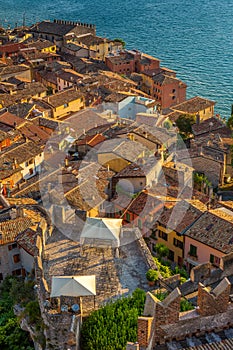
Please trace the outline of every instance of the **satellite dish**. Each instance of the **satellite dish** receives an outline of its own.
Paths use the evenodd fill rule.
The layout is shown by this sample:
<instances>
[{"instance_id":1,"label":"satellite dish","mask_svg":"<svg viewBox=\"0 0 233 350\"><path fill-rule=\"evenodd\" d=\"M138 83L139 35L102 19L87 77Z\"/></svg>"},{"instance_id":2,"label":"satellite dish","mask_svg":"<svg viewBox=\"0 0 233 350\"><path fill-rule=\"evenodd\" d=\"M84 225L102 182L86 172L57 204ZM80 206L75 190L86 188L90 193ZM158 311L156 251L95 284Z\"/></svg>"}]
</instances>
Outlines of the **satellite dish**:
<instances>
[{"instance_id":1,"label":"satellite dish","mask_svg":"<svg viewBox=\"0 0 233 350\"><path fill-rule=\"evenodd\" d=\"M44 302L44 306L45 308L49 308L50 306L50 301L49 300L45 300Z\"/></svg>"},{"instance_id":2,"label":"satellite dish","mask_svg":"<svg viewBox=\"0 0 233 350\"><path fill-rule=\"evenodd\" d=\"M72 311L76 313L80 310L80 308L78 304L73 304L71 307Z\"/></svg>"},{"instance_id":3,"label":"satellite dish","mask_svg":"<svg viewBox=\"0 0 233 350\"><path fill-rule=\"evenodd\" d=\"M61 311L64 312L68 312L68 306L64 304L64 305L61 306Z\"/></svg>"}]
</instances>

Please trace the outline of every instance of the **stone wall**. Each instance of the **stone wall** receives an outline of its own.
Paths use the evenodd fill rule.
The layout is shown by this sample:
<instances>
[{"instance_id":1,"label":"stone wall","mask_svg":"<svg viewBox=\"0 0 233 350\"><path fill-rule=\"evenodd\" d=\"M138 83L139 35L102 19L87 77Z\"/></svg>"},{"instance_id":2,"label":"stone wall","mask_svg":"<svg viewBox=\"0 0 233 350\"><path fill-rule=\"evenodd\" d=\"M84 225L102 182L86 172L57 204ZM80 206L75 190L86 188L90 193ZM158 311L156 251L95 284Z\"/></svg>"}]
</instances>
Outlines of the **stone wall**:
<instances>
[{"instance_id":1,"label":"stone wall","mask_svg":"<svg viewBox=\"0 0 233 350\"><path fill-rule=\"evenodd\" d=\"M148 292L147 294L143 317L138 317L138 337L139 349L144 350L148 350L159 344L163 344L167 342L183 340L188 337L201 335L207 332L219 331L233 325L233 304L229 302L230 290L231 285L228 279L224 278L213 290L210 290L200 283L198 287L198 304L197 309L180 313L180 306L181 294L178 288L174 289L163 302L159 301L155 296Z\"/></svg>"}]
</instances>

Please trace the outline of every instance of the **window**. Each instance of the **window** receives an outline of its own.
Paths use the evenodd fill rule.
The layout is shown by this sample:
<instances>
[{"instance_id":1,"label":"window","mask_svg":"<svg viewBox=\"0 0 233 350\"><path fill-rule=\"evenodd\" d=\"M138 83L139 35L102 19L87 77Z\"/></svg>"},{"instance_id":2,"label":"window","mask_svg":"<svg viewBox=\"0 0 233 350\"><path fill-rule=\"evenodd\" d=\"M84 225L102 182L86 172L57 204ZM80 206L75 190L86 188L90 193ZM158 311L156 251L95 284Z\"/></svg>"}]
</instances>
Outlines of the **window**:
<instances>
[{"instance_id":1,"label":"window","mask_svg":"<svg viewBox=\"0 0 233 350\"><path fill-rule=\"evenodd\" d=\"M141 219L138 219L138 226L141 230L142 228L142 223Z\"/></svg>"},{"instance_id":2,"label":"window","mask_svg":"<svg viewBox=\"0 0 233 350\"><path fill-rule=\"evenodd\" d=\"M15 254L13 257L14 263L16 263L20 262L20 254Z\"/></svg>"},{"instance_id":3,"label":"window","mask_svg":"<svg viewBox=\"0 0 233 350\"><path fill-rule=\"evenodd\" d=\"M174 89L173 88L172 93L175 93L177 91Z\"/></svg>"},{"instance_id":4,"label":"window","mask_svg":"<svg viewBox=\"0 0 233 350\"><path fill-rule=\"evenodd\" d=\"M180 248L181 249L183 249L183 242L182 242L179 240L175 238L173 240L173 245Z\"/></svg>"},{"instance_id":5,"label":"window","mask_svg":"<svg viewBox=\"0 0 233 350\"><path fill-rule=\"evenodd\" d=\"M15 276L20 276L21 274L21 269L17 269L17 270L12 271L12 275Z\"/></svg>"},{"instance_id":6,"label":"window","mask_svg":"<svg viewBox=\"0 0 233 350\"><path fill-rule=\"evenodd\" d=\"M192 256L197 257L197 247L192 245L193 244L190 244L190 248L189 255Z\"/></svg>"},{"instance_id":7,"label":"window","mask_svg":"<svg viewBox=\"0 0 233 350\"><path fill-rule=\"evenodd\" d=\"M67 103L66 103L64 104L64 108L66 108L70 105Z\"/></svg>"},{"instance_id":8,"label":"window","mask_svg":"<svg viewBox=\"0 0 233 350\"><path fill-rule=\"evenodd\" d=\"M220 258L217 257L211 254L210 255L210 262L215 265L219 266L220 264Z\"/></svg>"},{"instance_id":9,"label":"window","mask_svg":"<svg viewBox=\"0 0 233 350\"><path fill-rule=\"evenodd\" d=\"M3 279L3 275L4 274L0 273L0 281L4 280Z\"/></svg>"},{"instance_id":10,"label":"window","mask_svg":"<svg viewBox=\"0 0 233 350\"><path fill-rule=\"evenodd\" d=\"M169 250L168 257L169 260L174 261L174 252L171 250Z\"/></svg>"},{"instance_id":11,"label":"window","mask_svg":"<svg viewBox=\"0 0 233 350\"><path fill-rule=\"evenodd\" d=\"M159 230L159 237L166 241L167 241L168 237L167 233L164 232Z\"/></svg>"},{"instance_id":12,"label":"window","mask_svg":"<svg viewBox=\"0 0 233 350\"><path fill-rule=\"evenodd\" d=\"M126 213L126 221L130 222L130 218L131 220L130 215L129 213Z\"/></svg>"},{"instance_id":13,"label":"window","mask_svg":"<svg viewBox=\"0 0 233 350\"><path fill-rule=\"evenodd\" d=\"M172 96L172 100L175 100L176 96Z\"/></svg>"},{"instance_id":14,"label":"window","mask_svg":"<svg viewBox=\"0 0 233 350\"><path fill-rule=\"evenodd\" d=\"M16 249L17 247L17 243L13 243L13 244L8 245L8 249L9 251L13 249Z\"/></svg>"},{"instance_id":15,"label":"window","mask_svg":"<svg viewBox=\"0 0 233 350\"><path fill-rule=\"evenodd\" d=\"M30 168L29 170L29 174L32 175L33 175L33 168Z\"/></svg>"}]
</instances>

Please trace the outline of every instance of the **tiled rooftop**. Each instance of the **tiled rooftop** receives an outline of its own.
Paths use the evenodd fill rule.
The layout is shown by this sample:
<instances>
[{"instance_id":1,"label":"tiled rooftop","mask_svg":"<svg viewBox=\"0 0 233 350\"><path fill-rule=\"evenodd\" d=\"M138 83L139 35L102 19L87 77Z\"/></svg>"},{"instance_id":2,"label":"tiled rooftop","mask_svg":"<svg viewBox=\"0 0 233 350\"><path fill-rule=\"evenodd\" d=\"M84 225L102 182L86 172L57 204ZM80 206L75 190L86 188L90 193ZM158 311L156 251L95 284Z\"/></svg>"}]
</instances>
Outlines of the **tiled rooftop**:
<instances>
[{"instance_id":1,"label":"tiled rooftop","mask_svg":"<svg viewBox=\"0 0 233 350\"><path fill-rule=\"evenodd\" d=\"M233 350L233 332L232 328L226 330L215 332L207 333L201 336L186 337L188 338L184 339L186 340L169 342L162 345L158 345L153 348L153 350Z\"/></svg>"},{"instance_id":2,"label":"tiled rooftop","mask_svg":"<svg viewBox=\"0 0 233 350\"><path fill-rule=\"evenodd\" d=\"M226 254L233 252L233 228L232 215L230 221L228 215L224 215L219 216L219 212L212 210L213 211L208 211L202 214L197 220L184 234L198 241L222 252Z\"/></svg>"},{"instance_id":3,"label":"tiled rooftop","mask_svg":"<svg viewBox=\"0 0 233 350\"><path fill-rule=\"evenodd\" d=\"M141 215L144 219L144 215L148 215L150 213L157 213L157 215L159 215L163 209L164 203L161 199L157 198L157 197L147 193L146 191L142 191L135 199L133 199L131 203L127 209L127 211L133 213L138 216Z\"/></svg>"},{"instance_id":4,"label":"tiled rooftop","mask_svg":"<svg viewBox=\"0 0 233 350\"><path fill-rule=\"evenodd\" d=\"M33 225L33 221L30 218L26 217L20 217L15 219L6 221L4 222L0 222L0 231L2 235L2 237L0 240L0 244L5 244L14 241L15 238L18 234L27 229Z\"/></svg>"},{"instance_id":5,"label":"tiled rooftop","mask_svg":"<svg viewBox=\"0 0 233 350\"><path fill-rule=\"evenodd\" d=\"M43 100L48 103L55 108L75 100L78 99L82 98L83 96L80 92L74 89L69 89L55 94L48 97L45 97Z\"/></svg>"},{"instance_id":6,"label":"tiled rooftop","mask_svg":"<svg viewBox=\"0 0 233 350\"><path fill-rule=\"evenodd\" d=\"M27 99L29 99L36 96L38 94L45 93L46 91L46 87L44 87L41 83L37 82L32 82L34 83L27 83L27 84L24 89L19 90L14 94L11 95L7 94L0 94L0 100L4 107L7 107L19 102L19 101Z\"/></svg>"},{"instance_id":7,"label":"tiled rooftop","mask_svg":"<svg viewBox=\"0 0 233 350\"><path fill-rule=\"evenodd\" d=\"M38 40L27 44L27 47L32 48L36 48L37 50L41 50L47 48L48 48L54 45L53 43L48 40L44 40L40 39Z\"/></svg>"},{"instance_id":8,"label":"tiled rooftop","mask_svg":"<svg viewBox=\"0 0 233 350\"><path fill-rule=\"evenodd\" d=\"M5 112L4 114L0 115L0 123L2 123L14 128L19 126L23 124L25 124L25 120L9 112Z\"/></svg>"},{"instance_id":9,"label":"tiled rooftop","mask_svg":"<svg viewBox=\"0 0 233 350\"><path fill-rule=\"evenodd\" d=\"M32 228L28 228L24 231L20 232L16 238L16 241L20 247L21 247L31 255L34 257L37 251L36 246L36 242L37 232L31 229Z\"/></svg>"},{"instance_id":10,"label":"tiled rooftop","mask_svg":"<svg viewBox=\"0 0 233 350\"><path fill-rule=\"evenodd\" d=\"M8 107L8 111L13 114L21 118L23 118L27 117L34 107L36 105L32 103L20 103Z\"/></svg>"},{"instance_id":11,"label":"tiled rooftop","mask_svg":"<svg viewBox=\"0 0 233 350\"><path fill-rule=\"evenodd\" d=\"M173 202L173 207L168 209L165 207L163 212L160 216L158 221L164 225L169 229L174 230L179 233L181 233L194 222L197 218L201 216L204 211L206 210L206 206L199 201L194 201L190 200L189 202L183 200L178 202Z\"/></svg>"},{"instance_id":12,"label":"tiled rooftop","mask_svg":"<svg viewBox=\"0 0 233 350\"><path fill-rule=\"evenodd\" d=\"M198 96L196 96L181 103L177 105L171 107L173 110L182 112L187 113L194 114L207 108L211 107L215 105L215 102L213 101L208 100Z\"/></svg>"},{"instance_id":13,"label":"tiled rooftop","mask_svg":"<svg viewBox=\"0 0 233 350\"><path fill-rule=\"evenodd\" d=\"M16 160L17 164L19 165L25 162L42 153L42 149L35 144L34 142L30 141L20 145L17 145L9 151L7 150L4 152L4 156L8 161L13 162Z\"/></svg>"},{"instance_id":14,"label":"tiled rooftop","mask_svg":"<svg viewBox=\"0 0 233 350\"><path fill-rule=\"evenodd\" d=\"M227 132L228 129L228 134L231 135L231 130L227 128L225 123L220 119L216 117L212 117L205 120L198 124L194 124L192 127L193 134L196 136L199 135L216 131L221 134L223 128L224 134Z\"/></svg>"}]
</instances>

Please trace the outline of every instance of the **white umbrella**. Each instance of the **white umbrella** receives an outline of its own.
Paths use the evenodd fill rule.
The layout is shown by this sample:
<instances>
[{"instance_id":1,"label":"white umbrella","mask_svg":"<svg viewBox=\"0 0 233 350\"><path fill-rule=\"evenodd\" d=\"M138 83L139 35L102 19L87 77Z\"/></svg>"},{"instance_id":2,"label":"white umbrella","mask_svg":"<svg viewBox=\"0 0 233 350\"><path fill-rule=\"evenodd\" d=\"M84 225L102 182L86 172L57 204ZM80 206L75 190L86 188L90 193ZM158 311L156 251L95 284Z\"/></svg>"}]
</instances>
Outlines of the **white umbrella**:
<instances>
[{"instance_id":1,"label":"white umbrella","mask_svg":"<svg viewBox=\"0 0 233 350\"><path fill-rule=\"evenodd\" d=\"M50 297L71 296L71 297L94 296L96 295L96 282L95 275L90 275L92 276L53 276L52 279L52 288L51 292Z\"/></svg>"}]
</instances>

